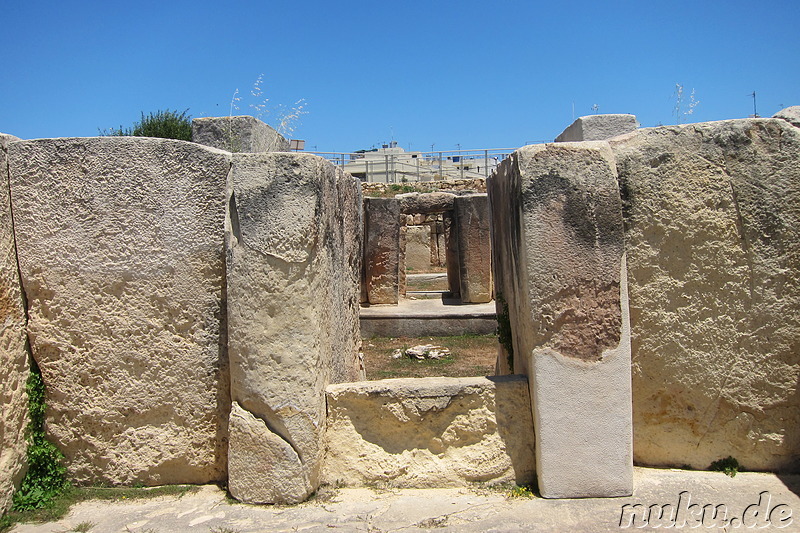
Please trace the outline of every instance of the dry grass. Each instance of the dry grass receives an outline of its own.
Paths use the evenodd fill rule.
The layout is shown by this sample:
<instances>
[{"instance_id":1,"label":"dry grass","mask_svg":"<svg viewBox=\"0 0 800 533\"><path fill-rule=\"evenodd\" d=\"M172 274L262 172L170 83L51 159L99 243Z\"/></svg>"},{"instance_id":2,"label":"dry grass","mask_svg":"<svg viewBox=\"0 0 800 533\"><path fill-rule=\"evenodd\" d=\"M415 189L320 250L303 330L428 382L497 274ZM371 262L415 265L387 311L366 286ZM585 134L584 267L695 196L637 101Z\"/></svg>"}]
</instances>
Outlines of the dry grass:
<instances>
[{"instance_id":1,"label":"dry grass","mask_svg":"<svg viewBox=\"0 0 800 533\"><path fill-rule=\"evenodd\" d=\"M497 353L497 337L493 335L465 335L452 337L422 337L414 338L404 337L392 338L380 337L363 340L363 349L366 371L368 380L407 377L431 377L435 376L458 377L494 375L495 360ZM449 348L452 355L438 360L414 360L406 358L392 359L392 352L396 349L402 349L421 344L433 344Z\"/></svg>"}]
</instances>

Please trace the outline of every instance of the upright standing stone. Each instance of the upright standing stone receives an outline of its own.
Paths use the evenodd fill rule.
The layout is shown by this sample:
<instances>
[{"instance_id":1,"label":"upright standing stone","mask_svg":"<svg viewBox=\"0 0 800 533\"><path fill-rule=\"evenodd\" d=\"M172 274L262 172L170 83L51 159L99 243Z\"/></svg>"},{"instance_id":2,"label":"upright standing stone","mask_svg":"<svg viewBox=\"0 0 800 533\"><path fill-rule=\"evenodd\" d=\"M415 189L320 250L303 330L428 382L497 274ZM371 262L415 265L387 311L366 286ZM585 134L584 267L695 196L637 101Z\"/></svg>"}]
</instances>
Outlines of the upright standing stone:
<instances>
[{"instance_id":1,"label":"upright standing stone","mask_svg":"<svg viewBox=\"0 0 800 533\"><path fill-rule=\"evenodd\" d=\"M229 337L228 341L231 364L231 400L228 485L232 495L242 501L254 503L297 503L308 497L318 486L326 412L325 388L328 384L359 379L362 375L358 353L360 342L359 320L360 192L357 181L321 158L304 154L235 154L230 178L227 228L228 258L227 262Z\"/></svg>"},{"instance_id":2,"label":"upright standing stone","mask_svg":"<svg viewBox=\"0 0 800 533\"><path fill-rule=\"evenodd\" d=\"M11 195L20 270L29 312L28 332L33 356L41 368L47 392L46 429L49 437L66 455L70 479L80 483L132 484L203 483L225 479L228 397L225 309L224 216L225 184L230 165L229 154L183 141L132 137L22 140L9 145Z\"/></svg>"},{"instance_id":3,"label":"upright standing stone","mask_svg":"<svg viewBox=\"0 0 800 533\"><path fill-rule=\"evenodd\" d=\"M543 496L550 498L622 496L632 494L632 429L631 425L630 340L623 246L622 212L613 156L606 143L585 143L566 145L539 145L522 148L501 164L488 187L493 211L507 222L496 227L494 247L502 247L503 267L498 275L516 274L517 279L504 279L501 286L508 300L516 368L529 374L535 429L538 485Z\"/></svg>"},{"instance_id":4,"label":"upright standing stone","mask_svg":"<svg viewBox=\"0 0 800 533\"><path fill-rule=\"evenodd\" d=\"M232 116L228 117L213 117L195 118L192 122L192 142L232 152L284 152L289 150L289 142L279 133L270 126L260 120L250 116Z\"/></svg>"},{"instance_id":5,"label":"upright standing stone","mask_svg":"<svg viewBox=\"0 0 800 533\"><path fill-rule=\"evenodd\" d=\"M492 300L491 246L490 237L490 220L488 198L486 194L477 194L455 197L454 214L456 219L458 244L458 262L461 300L465 303L486 303Z\"/></svg>"},{"instance_id":6,"label":"upright standing stone","mask_svg":"<svg viewBox=\"0 0 800 533\"><path fill-rule=\"evenodd\" d=\"M746 470L800 472L800 184L800 130L785 119L744 119L645 129L610 142L616 156L625 205L625 219L632 327L635 458L640 465L707 467L714 461L733 455Z\"/></svg>"},{"instance_id":7,"label":"upright standing stone","mask_svg":"<svg viewBox=\"0 0 800 533\"><path fill-rule=\"evenodd\" d=\"M446 211L442 214L443 220L444 238L448 289L452 296L459 297L461 288L459 261L458 234L458 230L454 216L453 211Z\"/></svg>"},{"instance_id":8,"label":"upright standing stone","mask_svg":"<svg viewBox=\"0 0 800 533\"><path fill-rule=\"evenodd\" d=\"M10 135L0 134L0 258L0 320L4 324L0 333L0 400L2 411L0 418L0 515L10 508L12 492L19 486L26 464L26 448L25 430L28 420L27 395L24 387L29 373L29 356L26 347L26 321L18 269L8 184L8 163L7 154L8 144L19 139Z\"/></svg>"},{"instance_id":9,"label":"upright standing stone","mask_svg":"<svg viewBox=\"0 0 800 533\"><path fill-rule=\"evenodd\" d=\"M400 205L398 200L391 198L365 198L364 203L364 220L366 236L364 246L364 263L367 297L370 304L397 304L399 299L400 265Z\"/></svg>"}]
</instances>

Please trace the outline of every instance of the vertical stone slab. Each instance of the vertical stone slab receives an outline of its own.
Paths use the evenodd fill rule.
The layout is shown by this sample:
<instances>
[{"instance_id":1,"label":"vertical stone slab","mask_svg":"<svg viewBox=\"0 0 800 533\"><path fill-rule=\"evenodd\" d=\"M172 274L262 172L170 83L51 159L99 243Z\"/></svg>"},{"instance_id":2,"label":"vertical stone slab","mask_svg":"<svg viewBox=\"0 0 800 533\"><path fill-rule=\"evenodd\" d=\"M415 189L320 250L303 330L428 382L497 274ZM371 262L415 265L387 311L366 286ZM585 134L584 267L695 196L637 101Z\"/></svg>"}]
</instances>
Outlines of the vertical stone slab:
<instances>
[{"instance_id":1,"label":"vertical stone slab","mask_svg":"<svg viewBox=\"0 0 800 533\"><path fill-rule=\"evenodd\" d=\"M25 387L26 380L29 374L29 356L26 346L26 319L19 277L8 183L8 161L7 154L8 144L19 139L0 133L0 310L3 327L0 331L0 396L2 411L0 417L0 515L10 508L14 491L19 485L25 471L27 446L25 436L25 430L28 420L28 398Z\"/></svg>"},{"instance_id":2,"label":"vertical stone slab","mask_svg":"<svg viewBox=\"0 0 800 533\"><path fill-rule=\"evenodd\" d=\"M397 304L399 297L400 267L400 204L398 200L391 198L366 198L364 202L365 211L364 216L365 231L364 254L364 266L367 297L370 304Z\"/></svg>"},{"instance_id":3,"label":"vertical stone slab","mask_svg":"<svg viewBox=\"0 0 800 533\"><path fill-rule=\"evenodd\" d=\"M569 145L539 145L522 148L502 164L491 181L505 182L490 185L490 194L518 191L521 202L509 197L493 197L492 209L508 223L496 227L494 246L504 247L503 275L526 271L518 280L503 280L502 289L509 300L509 313L513 331L515 356L527 359L536 439L536 467L540 492L547 498L624 496L632 493L632 450L630 356L630 330L628 320L621 203L616 178L614 158L606 143L578 143ZM519 213L508 213L508 209L520 209ZM524 245L509 250L521 241Z\"/></svg>"},{"instance_id":4,"label":"vertical stone slab","mask_svg":"<svg viewBox=\"0 0 800 533\"><path fill-rule=\"evenodd\" d=\"M47 399L46 428L49 438L65 453L70 478L79 483L131 484L204 483L225 479L228 397L225 310L224 216L225 184L230 165L229 154L187 142L162 139L109 137L20 141L9 145L11 195L20 270L29 312L28 332L33 356L42 370Z\"/></svg>"},{"instance_id":5,"label":"vertical stone slab","mask_svg":"<svg viewBox=\"0 0 800 533\"><path fill-rule=\"evenodd\" d=\"M454 218L453 211L446 211L442 214L443 220L445 248L446 266L449 292L455 297L459 297L461 288L459 262L458 239L458 229Z\"/></svg>"},{"instance_id":6,"label":"vertical stone slab","mask_svg":"<svg viewBox=\"0 0 800 533\"><path fill-rule=\"evenodd\" d=\"M617 158L624 201L633 339L633 399L635 460L642 465L708 467L712 462L732 455L747 470L800 472L800 129L780 119L744 119L645 129L610 142Z\"/></svg>"},{"instance_id":7,"label":"vertical stone slab","mask_svg":"<svg viewBox=\"0 0 800 533\"><path fill-rule=\"evenodd\" d=\"M289 151L289 142L280 134L270 126L260 120L250 116L233 116L229 117L213 117L195 118L192 122L192 142L232 152L282 152Z\"/></svg>"},{"instance_id":8,"label":"vertical stone slab","mask_svg":"<svg viewBox=\"0 0 800 533\"><path fill-rule=\"evenodd\" d=\"M458 250L458 262L461 300L465 303L486 303L492 300L491 250L490 233L490 222L488 198L486 194L455 197L454 203L454 214L457 226Z\"/></svg>"},{"instance_id":9,"label":"vertical stone slab","mask_svg":"<svg viewBox=\"0 0 800 533\"><path fill-rule=\"evenodd\" d=\"M230 417L229 490L238 500L255 503L297 503L308 497L318 486L326 412L324 390L329 383L357 379L361 373L358 352L360 342L359 319L360 192L357 181L321 158L305 154L235 154L228 190L227 261L229 339L232 408Z\"/></svg>"}]
</instances>

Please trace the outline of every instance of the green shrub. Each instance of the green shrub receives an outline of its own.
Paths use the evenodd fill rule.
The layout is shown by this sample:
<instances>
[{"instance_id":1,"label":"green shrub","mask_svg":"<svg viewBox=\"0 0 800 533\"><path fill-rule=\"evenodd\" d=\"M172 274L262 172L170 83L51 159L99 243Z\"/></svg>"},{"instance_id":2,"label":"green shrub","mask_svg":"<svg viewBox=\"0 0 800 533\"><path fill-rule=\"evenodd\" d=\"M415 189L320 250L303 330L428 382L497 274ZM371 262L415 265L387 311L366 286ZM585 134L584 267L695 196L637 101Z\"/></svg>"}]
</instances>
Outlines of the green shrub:
<instances>
[{"instance_id":1,"label":"green shrub","mask_svg":"<svg viewBox=\"0 0 800 533\"><path fill-rule=\"evenodd\" d=\"M99 133L104 136L132 136L164 138L191 141L192 135L191 116L187 115L188 109L180 113L168 109L157 111L146 116L142 111L140 122L135 122L133 128L123 128L121 125L119 129L104 130Z\"/></svg>"}]
</instances>

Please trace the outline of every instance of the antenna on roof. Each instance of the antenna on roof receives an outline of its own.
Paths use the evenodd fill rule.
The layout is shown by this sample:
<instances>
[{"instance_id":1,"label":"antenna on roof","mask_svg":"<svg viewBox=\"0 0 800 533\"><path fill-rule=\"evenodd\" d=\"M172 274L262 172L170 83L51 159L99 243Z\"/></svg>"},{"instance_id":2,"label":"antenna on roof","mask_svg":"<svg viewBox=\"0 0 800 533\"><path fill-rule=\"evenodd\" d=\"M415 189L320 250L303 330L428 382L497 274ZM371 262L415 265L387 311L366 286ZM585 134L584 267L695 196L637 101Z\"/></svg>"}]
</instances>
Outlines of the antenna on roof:
<instances>
[{"instance_id":1,"label":"antenna on roof","mask_svg":"<svg viewBox=\"0 0 800 533\"><path fill-rule=\"evenodd\" d=\"M756 107L756 92L754 91L748 96L752 96L753 100L754 110L754 112L751 118L759 118Z\"/></svg>"}]
</instances>

